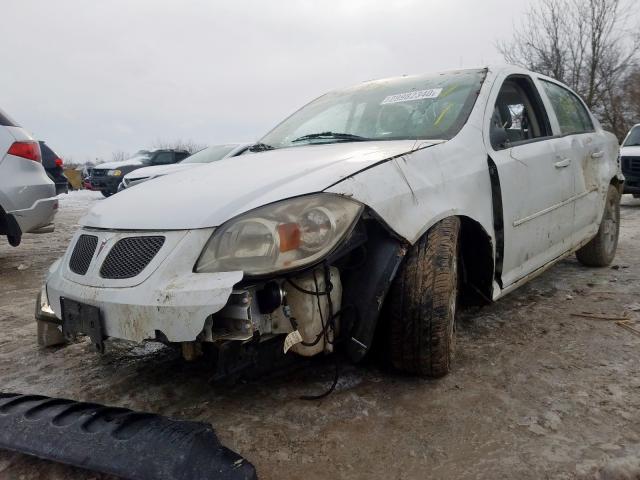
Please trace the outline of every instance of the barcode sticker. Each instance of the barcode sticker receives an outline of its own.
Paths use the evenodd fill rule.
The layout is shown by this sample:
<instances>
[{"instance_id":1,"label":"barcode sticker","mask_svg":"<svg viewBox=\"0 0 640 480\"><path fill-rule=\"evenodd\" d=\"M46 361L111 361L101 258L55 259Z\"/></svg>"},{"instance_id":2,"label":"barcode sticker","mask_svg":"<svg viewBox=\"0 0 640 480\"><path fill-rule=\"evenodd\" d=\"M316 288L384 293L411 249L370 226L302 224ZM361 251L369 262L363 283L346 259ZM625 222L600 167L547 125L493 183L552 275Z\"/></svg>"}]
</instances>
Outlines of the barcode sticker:
<instances>
[{"instance_id":1,"label":"barcode sticker","mask_svg":"<svg viewBox=\"0 0 640 480\"><path fill-rule=\"evenodd\" d=\"M385 97L381 104L382 105L416 100L437 98L440 94L442 92L442 88L433 88L435 89L430 89L414 91L403 93L396 94Z\"/></svg>"}]
</instances>

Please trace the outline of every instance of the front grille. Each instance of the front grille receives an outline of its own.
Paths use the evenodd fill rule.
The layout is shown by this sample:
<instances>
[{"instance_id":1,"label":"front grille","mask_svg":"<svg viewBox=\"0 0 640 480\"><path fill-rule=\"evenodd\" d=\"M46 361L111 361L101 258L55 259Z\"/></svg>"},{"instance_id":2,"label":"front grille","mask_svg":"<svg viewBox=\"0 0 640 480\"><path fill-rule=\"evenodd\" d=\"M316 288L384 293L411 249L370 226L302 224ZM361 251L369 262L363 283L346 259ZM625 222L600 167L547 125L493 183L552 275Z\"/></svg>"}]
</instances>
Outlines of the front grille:
<instances>
[{"instance_id":1,"label":"front grille","mask_svg":"<svg viewBox=\"0 0 640 480\"><path fill-rule=\"evenodd\" d=\"M640 174L640 156L622 156L622 169L623 173L636 174Z\"/></svg>"},{"instance_id":2,"label":"front grille","mask_svg":"<svg viewBox=\"0 0 640 480\"><path fill-rule=\"evenodd\" d=\"M101 177L106 176L107 170L101 169L93 169L91 173L91 176L94 177Z\"/></svg>"},{"instance_id":3,"label":"front grille","mask_svg":"<svg viewBox=\"0 0 640 480\"><path fill-rule=\"evenodd\" d=\"M69 268L75 273L79 275L85 275L87 272L97 246L98 241L98 237L91 235L80 235L72 253L69 264Z\"/></svg>"},{"instance_id":4,"label":"front grille","mask_svg":"<svg viewBox=\"0 0 640 480\"><path fill-rule=\"evenodd\" d=\"M119 240L110 251L102 265L100 271L101 278L109 279L123 279L135 277L142 272L155 256L163 245L165 240L165 236L143 236L141 237L130 237Z\"/></svg>"}]
</instances>

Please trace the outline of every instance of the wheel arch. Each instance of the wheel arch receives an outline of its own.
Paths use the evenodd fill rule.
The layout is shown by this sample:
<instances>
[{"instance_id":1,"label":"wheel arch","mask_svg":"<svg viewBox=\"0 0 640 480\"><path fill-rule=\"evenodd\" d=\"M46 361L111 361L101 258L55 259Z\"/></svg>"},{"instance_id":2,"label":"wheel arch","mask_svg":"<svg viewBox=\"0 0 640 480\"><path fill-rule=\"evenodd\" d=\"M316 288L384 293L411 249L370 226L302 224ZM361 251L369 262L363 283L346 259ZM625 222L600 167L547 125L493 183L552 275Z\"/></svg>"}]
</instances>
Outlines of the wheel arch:
<instances>
[{"instance_id":1,"label":"wheel arch","mask_svg":"<svg viewBox=\"0 0 640 480\"><path fill-rule=\"evenodd\" d=\"M494 243L490 235L479 222L470 217L462 215L459 216L461 223L459 257L462 268L462 299L465 304L481 305L491 303L493 296L493 284L495 269Z\"/></svg>"},{"instance_id":2,"label":"wheel arch","mask_svg":"<svg viewBox=\"0 0 640 480\"><path fill-rule=\"evenodd\" d=\"M610 180L609 184L615 186L618 190L621 196L623 194L624 186L624 179L621 174L617 174Z\"/></svg>"},{"instance_id":3,"label":"wheel arch","mask_svg":"<svg viewBox=\"0 0 640 480\"><path fill-rule=\"evenodd\" d=\"M357 317L349 320L356 326L350 335L348 348L351 359L359 361L373 345L375 333L385 320L381 318L384 304L387 300L388 291L402 265L407 251L411 246L411 242L401 238L382 221L374 216L370 216L363 226L367 232L366 245L368 252L368 263L358 270L356 275L351 275L343 284L343 293L348 296L358 312ZM434 225L447 218L456 217L460 219L460 244L459 257L462 263L461 291L463 303L470 305L483 305L491 302L493 297L494 259L494 244L490 235L480 222L469 216L450 214L440 216L430 222L423 235ZM345 321L349 313L344 313Z\"/></svg>"}]
</instances>

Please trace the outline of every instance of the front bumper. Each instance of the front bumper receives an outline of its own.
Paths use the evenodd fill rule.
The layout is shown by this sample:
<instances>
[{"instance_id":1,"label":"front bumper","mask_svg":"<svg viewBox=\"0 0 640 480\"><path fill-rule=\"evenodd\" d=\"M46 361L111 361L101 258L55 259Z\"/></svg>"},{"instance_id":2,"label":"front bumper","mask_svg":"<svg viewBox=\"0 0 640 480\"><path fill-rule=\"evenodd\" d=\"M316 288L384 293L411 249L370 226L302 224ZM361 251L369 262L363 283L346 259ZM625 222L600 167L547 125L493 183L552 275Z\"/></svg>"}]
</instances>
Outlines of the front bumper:
<instances>
[{"instance_id":1,"label":"front bumper","mask_svg":"<svg viewBox=\"0 0 640 480\"><path fill-rule=\"evenodd\" d=\"M112 192L113 193L117 192L118 186L122 180L122 176L102 176L100 177L91 177L87 180L91 186L91 190Z\"/></svg>"},{"instance_id":2,"label":"front bumper","mask_svg":"<svg viewBox=\"0 0 640 480\"><path fill-rule=\"evenodd\" d=\"M68 266L71 252L78 235L87 232L79 231L64 257L53 265L47 278L46 287L47 300L56 318L62 319L60 298L66 298L97 307L100 311L103 332L108 337L140 342L147 339L165 338L171 342L182 342L193 341L203 330L207 317L219 311L226 305L234 287L243 277L243 272L193 273L192 269L204 245L212 233L212 228L173 233L165 232L168 240L151 263L136 278L125 280L106 280L99 278L99 266L120 237L136 235L129 232L110 232L90 231L99 238L99 244L106 240L107 247L95 254L90 268L86 276L80 277L69 270Z\"/></svg>"}]
</instances>

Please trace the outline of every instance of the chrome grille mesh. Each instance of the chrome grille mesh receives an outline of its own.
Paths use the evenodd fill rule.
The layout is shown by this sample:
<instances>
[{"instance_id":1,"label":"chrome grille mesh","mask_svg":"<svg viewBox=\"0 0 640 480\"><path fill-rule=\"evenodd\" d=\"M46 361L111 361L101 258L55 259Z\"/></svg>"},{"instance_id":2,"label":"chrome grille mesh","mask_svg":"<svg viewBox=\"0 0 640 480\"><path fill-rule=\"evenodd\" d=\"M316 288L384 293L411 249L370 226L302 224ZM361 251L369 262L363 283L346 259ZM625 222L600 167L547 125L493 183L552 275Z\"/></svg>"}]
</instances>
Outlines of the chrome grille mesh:
<instances>
[{"instance_id":1,"label":"chrome grille mesh","mask_svg":"<svg viewBox=\"0 0 640 480\"><path fill-rule=\"evenodd\" d=\"M79 275L85 275L87 272L96 249L98 241L98 237L91 235L81 234L78 239L72 253L69 264L69 268L75 273Z\"/></svg>"},{"instance_id":2,"label":"chrome grille mesh","mask_svg":"<svg viewBox=\"0 0 640 480\"><path fill-rule=\"evenodd\" d=\"M140 237L130 237L119 240L109 252L100 269L100 277L107 279L123 279L135 277L144 270L161 248L165 240L165 236L142 236Z\"/></svg>"}]
</instances>

